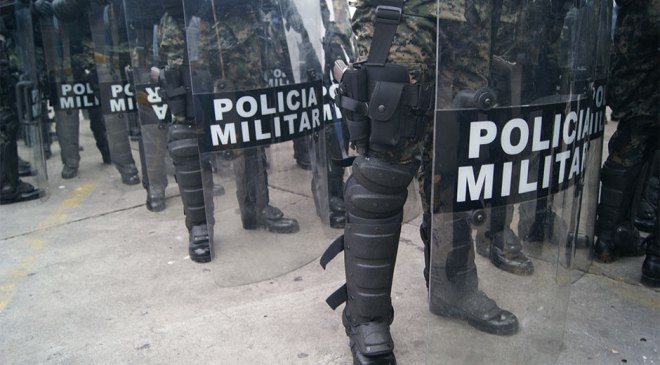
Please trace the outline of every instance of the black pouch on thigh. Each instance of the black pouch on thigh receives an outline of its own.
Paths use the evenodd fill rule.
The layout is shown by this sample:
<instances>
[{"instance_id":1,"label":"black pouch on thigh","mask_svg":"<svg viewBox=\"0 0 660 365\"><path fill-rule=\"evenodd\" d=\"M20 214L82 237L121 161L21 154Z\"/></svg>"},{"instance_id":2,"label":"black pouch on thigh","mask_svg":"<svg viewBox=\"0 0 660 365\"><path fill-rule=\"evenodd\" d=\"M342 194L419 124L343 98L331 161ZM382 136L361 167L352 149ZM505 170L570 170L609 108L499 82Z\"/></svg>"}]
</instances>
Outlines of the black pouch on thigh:
<instances>
[{"instance_id":1,"label":"black pouch on thigh","mask_svg":"<svg viewBox=\"0 0 660 365\"><path fill-rule=\"evenodd\" d=\"M409 84L409 79L407 67L396 64L386 64L377 66L367 65L366 67L369 90L368 114L370 121L370 127L369 148L376 151L387 151L401 147L403 140L414 137L414 135L407 135L406 124L414 121L410 120L410 108L404 101L406 88Z\"/></svg>"}]
</instances>

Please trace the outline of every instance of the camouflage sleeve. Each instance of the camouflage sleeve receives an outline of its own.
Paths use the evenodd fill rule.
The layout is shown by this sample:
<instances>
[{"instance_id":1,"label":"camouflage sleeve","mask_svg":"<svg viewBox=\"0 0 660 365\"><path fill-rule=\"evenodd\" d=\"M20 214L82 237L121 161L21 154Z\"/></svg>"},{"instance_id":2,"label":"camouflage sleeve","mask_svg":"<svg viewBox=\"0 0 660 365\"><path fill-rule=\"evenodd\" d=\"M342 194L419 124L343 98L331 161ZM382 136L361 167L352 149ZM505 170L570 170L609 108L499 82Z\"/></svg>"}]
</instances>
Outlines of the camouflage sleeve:
<instances>
[{"instance_id":1,"label":"camouflage sleeve","mask_svg":"<svg viewBox=\"0 0 660 365\"><path fill-rule=\"evenodd\" d=\"M158 28L159 63L164 66L174 66L183 64L185 48L185 34L184 34L182 21L178 21L168 13L166 12L161 19Z\"/></svg>"}]
</instances>

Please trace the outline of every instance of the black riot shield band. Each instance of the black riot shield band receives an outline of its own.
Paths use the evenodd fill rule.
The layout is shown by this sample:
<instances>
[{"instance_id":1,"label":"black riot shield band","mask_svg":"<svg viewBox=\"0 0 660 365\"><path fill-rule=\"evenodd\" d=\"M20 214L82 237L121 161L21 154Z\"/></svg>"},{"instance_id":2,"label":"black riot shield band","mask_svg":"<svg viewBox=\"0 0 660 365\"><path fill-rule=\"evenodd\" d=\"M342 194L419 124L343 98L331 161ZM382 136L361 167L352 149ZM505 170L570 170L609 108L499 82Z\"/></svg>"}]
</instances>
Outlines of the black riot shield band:
<instances>
[{"instance_id":1,"label":"black riot shield band","mask_svg":"<svg viewBox=\"0 0 660 365\"><path fill-rule=\"evenodd\" d=\"M606 1L580 2L568 4L538 3L477 2L466 5L465 12L450 9L439 0L437 80L432 177L427 180L433 193L432 210L426 245L430 311L439 316L428 325L429 338L437 340L429 355L429 363L555 363L561 349L571 282L589 267L593 242L605 113L605 87L610 11ZM509 336L495 338L484 333Z\"/></svg>"},{"instance_id":2,"label":"black riot shield band","mask_svg":"<svg viewBox=\"0 0 660 365\"><path fill-rule=\"evenodd\" d=\"M315 202L322 207L329 207L327 190L312 192L312 171L319 171L315 181L327 181L326 168L314 166L318 161L327 162L326 150L319 137L324 127L323 112L323 74L321 67L323 51L319 2L291 1L240 2L225 0L184 1L187 56L181 58L181 67L190 69L190 86L183 83L171 91L190 89L194 109L171 110L180 119L188 119L193 111L202 169L207 220L214 219L215 224L210 233L214 249L214 262L218 262L218 283L224 286L256 281L282 274L312 261L321 254L324 244L322 237L330 237L332 228L317 215ZM219 183L226 188L226 194L214 197L212 190ZM304 158L311 151L314 157Z\"/></svg>"}]
</instances>

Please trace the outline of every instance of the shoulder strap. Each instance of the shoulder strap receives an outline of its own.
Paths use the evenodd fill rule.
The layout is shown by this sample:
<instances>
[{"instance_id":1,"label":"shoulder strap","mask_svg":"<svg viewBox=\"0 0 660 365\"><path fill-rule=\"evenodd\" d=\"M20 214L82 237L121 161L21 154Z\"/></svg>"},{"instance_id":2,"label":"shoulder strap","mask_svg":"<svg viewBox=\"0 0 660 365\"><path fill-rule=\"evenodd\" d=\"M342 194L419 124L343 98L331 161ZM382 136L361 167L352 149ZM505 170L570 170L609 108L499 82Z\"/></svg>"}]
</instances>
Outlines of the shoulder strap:
<instances>
[{"instance_id":1,"label":"shoulder strap","mask_svg":"<svg viewBox=\"0 0 660 365\"><path fill-rule=\"evenodd\" d=\"M380 65L384 65L386 61L396 30L401 19L402 11L405 0L381 0L376 8L376 16L373 37L368 57L367 64Z\"/></svg>"}]
</instances>

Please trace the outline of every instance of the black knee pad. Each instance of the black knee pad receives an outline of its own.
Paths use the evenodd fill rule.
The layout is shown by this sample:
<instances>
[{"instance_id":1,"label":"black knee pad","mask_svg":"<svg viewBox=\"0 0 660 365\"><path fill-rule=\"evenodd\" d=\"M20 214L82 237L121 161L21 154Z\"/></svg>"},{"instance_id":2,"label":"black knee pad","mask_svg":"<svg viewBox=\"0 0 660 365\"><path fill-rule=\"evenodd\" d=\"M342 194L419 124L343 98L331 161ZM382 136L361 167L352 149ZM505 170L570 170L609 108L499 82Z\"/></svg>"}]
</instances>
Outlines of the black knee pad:
<instances>
[{"instance_id":1,"label":"black knee pad","mask_svg":"<svg viewBox=\"0 0 660 365\"><path fill-rule=\"evenodd\" d=\"M400 165L387 163L378 159L359 157L353 163L353 173L346 183L344 193L346 208L349 213L349 221L351 216L367 218L381 218L394 216L403 209L407 196L407 188L415 174L418 165L414 163Z\"/></svg>"}]
</instances>

